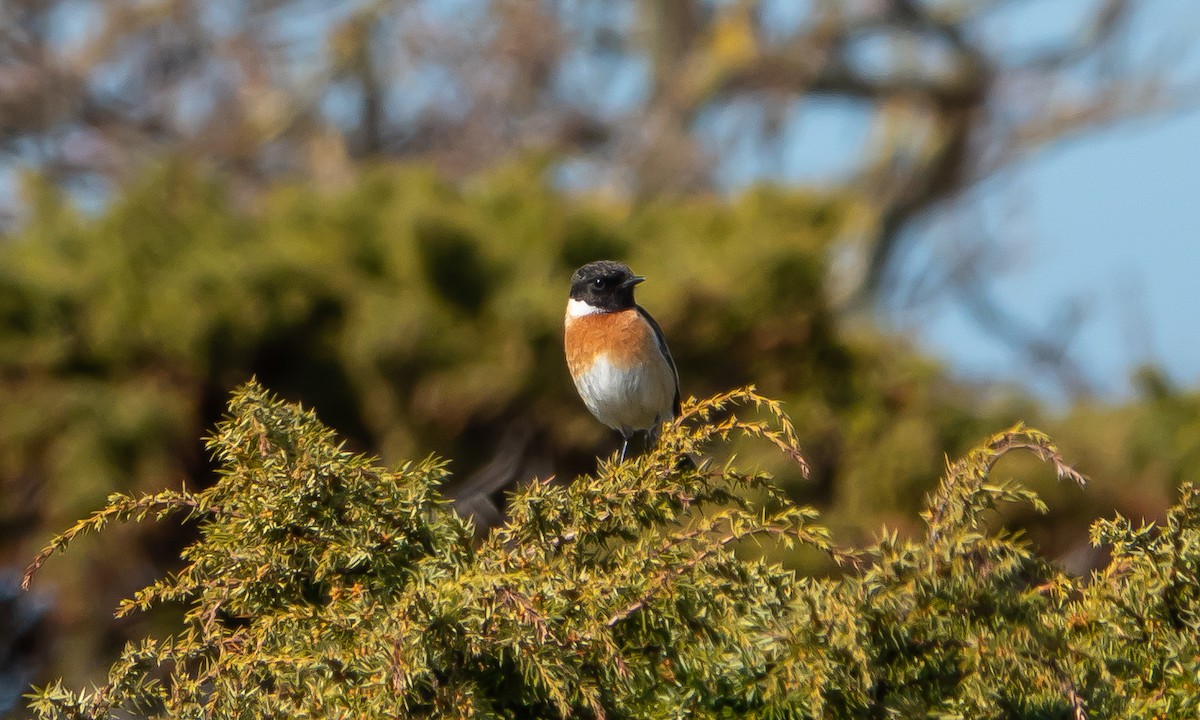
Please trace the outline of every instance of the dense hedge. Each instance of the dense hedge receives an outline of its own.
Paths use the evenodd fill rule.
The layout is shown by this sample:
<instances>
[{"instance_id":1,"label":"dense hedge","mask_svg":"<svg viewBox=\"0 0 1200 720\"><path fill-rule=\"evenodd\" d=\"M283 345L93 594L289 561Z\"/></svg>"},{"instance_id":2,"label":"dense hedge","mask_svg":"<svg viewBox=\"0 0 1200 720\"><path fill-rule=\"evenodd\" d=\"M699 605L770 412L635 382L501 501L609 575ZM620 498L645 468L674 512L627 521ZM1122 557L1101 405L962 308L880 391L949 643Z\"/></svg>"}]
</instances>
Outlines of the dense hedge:
<instances>
[{"instance_id":1,"label":"dense hedge","mask_svg":"<svg viewBox=\"0 0 1200 720\"><path fill-rule=\"evenodd\" d=\"M1018 536L989 529L982 520L996 507L1013 501L1045 509L1036 493L993 477L994 466L1007 452L1026 451L1053 466L1060 481L1084 483L1042 433L1019 426L998 435L951 466L926 505L923 536L907 541L886 530L865 548L842 548L817 521L815 510L795 505L763 476L709 461L708 453L732 435L760 437L802 463L793 429L776 404L747 389L688 404L655 452L565 484L532 481L512 497L510 522L476 545L470 528L439 496L447 465L435 457L389 469L347 451L311 412L280 402L253 383L239 391L208 446L221 462L219 481L206 490L111 496L106 507L55 540L30 571L77 536L113 522L182 513L200 519L200 538L184 550L184 568L149 585L120 606L123 614L165 603L183 603L183 626L128 644L100 689L76 693L56 683L37 692L32 707L44 718L167 717L712 718L1195 718L1200 711L1200 492L1189 484L1161 527L1117 519L1094 523L1092 539L1113 553L1108 565L1087 578L1073 577L1035 555ZM844 569L832 577L799 577L776 564L738 555L746 541L804 546L826 554Z\"/></svg>"},{"instance_id":2,"label":"dense hedge","mask_svg":"<svg viewBox=\"0 0 1200 720\"><path fill-rule=\"evenodd\" d=\"M211 460L196 439L219 419L229 389L253 374L282 395L316 407L352 448L378 454L390 465L432 451L454 460L455 479L470 478L478 467L506 467L514 479L591 472L618 440L583 410L564 370L560 334L567 279L575 266L601 256L626 260L649 279L638 293L663 326L679 364L684 394L702 395L749 382L786 403L813 469L808 481L753 445L739 451L771 471L791 498L821 506L828 524L849 542L868 542L883 521L907 534L946 455L957 455L992 429L1039 416L1032 404L1008 393L972 389L952 381L932 361L830 307L831 256L853 237L861 213L844 197L763 188L730 200L702 196L640 203L563 196L546 187L537 164L512 165L463 184L448 184L428 170L397 167L369 169L336 194L284 185L261 197L240 197L214 177L180 164L164 166L95 215L80 211L45 185L29 183L29 217L0 245L0 566L18 567L53 530L97 506L114 490L135 494L211 482ZM1043 522L1019 509L1006 510L1005 519L1027 521L1047 552L1078 551L1093 516L1114 506L1135 516L1160 517L1180 482L1200 480L1200 397L1176 392L1147 375L1147 400L1132 409L1081 409L1052 427L1065 448L1096 479L1089 494L1046 482L1018 463L1012 472L1034 481L1056 511ZM163 525L123 528L110 546L86 546L53 566L38 607L54 604L54 672L75 680L93 679L128 637L153 627L154 618L112 623L105 608L172 566L192 530ZM816 553L777 553L792 566L829 570L829 562Z\"/></svg>"}]
</instances>

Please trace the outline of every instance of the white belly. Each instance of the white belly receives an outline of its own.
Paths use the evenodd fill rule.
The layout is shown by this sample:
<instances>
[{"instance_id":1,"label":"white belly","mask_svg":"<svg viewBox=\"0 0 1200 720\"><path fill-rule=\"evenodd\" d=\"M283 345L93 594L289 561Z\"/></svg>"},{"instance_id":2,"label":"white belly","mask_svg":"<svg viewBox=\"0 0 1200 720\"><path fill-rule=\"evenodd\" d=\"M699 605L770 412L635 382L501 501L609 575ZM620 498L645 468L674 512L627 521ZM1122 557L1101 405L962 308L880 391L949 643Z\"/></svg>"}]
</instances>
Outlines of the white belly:
<instances>
[{"instance_id":1,"label":"white belly","mask_svg":"<svg viewBox=\"0 0 1200 720\"><path fill-rule=\"evenodd\" d=\"M672 417L672 408L675 391L673 376L665 360L661 362L662 368L638 366L622 369L609 362L607 355L600 355L593 362L590 368L575 380L576 387L587 408L601 422L626 434L636 430L647 430Z\"/></svg>"}]
</instances>

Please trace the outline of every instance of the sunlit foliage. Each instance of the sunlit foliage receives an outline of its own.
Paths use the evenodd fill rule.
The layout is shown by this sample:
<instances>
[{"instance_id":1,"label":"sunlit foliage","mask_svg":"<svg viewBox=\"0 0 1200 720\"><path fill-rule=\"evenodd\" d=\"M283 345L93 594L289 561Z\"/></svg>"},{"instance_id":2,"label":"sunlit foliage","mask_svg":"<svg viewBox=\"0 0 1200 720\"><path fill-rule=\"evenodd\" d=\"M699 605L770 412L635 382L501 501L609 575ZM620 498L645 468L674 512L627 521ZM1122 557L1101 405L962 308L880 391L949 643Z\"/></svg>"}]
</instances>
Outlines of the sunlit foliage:
<instances>
[{"instance_id":1,"label":"sunlit foliage","mask_svg":"<svg viewBox=\"0 0 1200 720\"><path fill-rule=\"evenodd\" d=\"M77 693L54 682L31 698L41 718L100 718L129 712L157 717L539 717L1102 718L1193 717L1200 708L1200 592L1200 494L1188 485L1163 526L1137 526L1121 518L1095 523L1094 541L1111 547L1112 563L1086 580L1069 575L1034 554L1019 537L987 528L990 510L1009 502L1043 505L1034 492L994 477L993 467L1006 453L1022 449L1051 464L1060 480L1084 482L1042 433L1017 425L951 465L926 505L924 536L906 541L886 531L864 549L844 549L818 524L815 511L792 503L763 475L708 461L709 453L736 436L749 436L803 467L794 431L778 404L747 388L688 404L657 450L624 464L602 463L597 473L561 483L533 480L512 495L510 521L480 542L440 496L446 464L432 457L389 469L345 449L312 412L277 400L253 382L237 392L208 446L220 462L219 479L207 489L110 496L107 506L59 536L31 566L27 580L53 552L113 521L183 514L200 522L200 537L183 551L184 568L141 590L118 609L125 614L163 603L181 603L187 611L176 633L129 643L101 688ZM830 576L806 577L738 551L748 542L798 544L829 555L843 570Z\"/></svg>"}]
</instances>

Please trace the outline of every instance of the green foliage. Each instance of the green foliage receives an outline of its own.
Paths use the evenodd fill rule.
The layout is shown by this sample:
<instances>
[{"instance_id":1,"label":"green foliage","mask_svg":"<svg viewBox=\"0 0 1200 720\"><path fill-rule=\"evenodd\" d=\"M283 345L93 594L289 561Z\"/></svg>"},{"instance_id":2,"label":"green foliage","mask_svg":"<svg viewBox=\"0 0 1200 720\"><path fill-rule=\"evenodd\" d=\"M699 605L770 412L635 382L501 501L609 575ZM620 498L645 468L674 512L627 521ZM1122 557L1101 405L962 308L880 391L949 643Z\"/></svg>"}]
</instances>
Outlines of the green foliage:
<instances>
[{"instance_id":1,"label":"green foliage","mask_svg":"<svg viewBox=\"0 0 1200 720\"><path fill-rule=\"evenodd\" d=\"M378 168L339 194L320 194L307 187L279 187L249 213L214 179L182 164L154 172L97 217L85 217L42 185L31 187L33 211L25 229L0 244L0 414L15 420L0 427L0 492L19 497L23 475L42 477L49 491L39 497L39 513L63 522L115 491L151 491L207 471L195 439L216 420L227 389L252 373L286 396L320 406L327 421L361 448L371 448L388 458L408 457L432 447L470 469L488 461L508 424L532 423L547 454L572 470L587 469L598 445L612 438L580 410L562 360L561 328L567 281L577 264L606 256L627 259L651 279L642 294L670 335L690 392L705 392L755 379L767 391L804 387L819 402L849 383L849 350L837 336L820 284L827 248L850 207L840 198L762 191L732 205L705 198L635 207L562 197L540 182L540 167L513 166L457 187L420 168Z\"/></svg>"},{"instance_id":2,"label":"green foliage","mask_svg":"<svg viewBox=\"0 0 1200 720\"><path fill-rule=\"evenodd\" d=\"M750 382L789 402L815 448L814 473L823 500L839 497L842 484L908 487L955 447L973 420L931 430L918 421L928 440L904 467L881 459L865 478L852 474L896 413L925 418L931 366L872 337L848 338L836 324L823 284L828 249L854 208L842 197L762 189L732 202L702 197L634 205L560 195L545 185L542 166L506 166L462 184L447 183L425 168L366 168L339 193L321 193L307 186L279 186L249 206L219 179L180 162L157 170L123 192L100 214L89 217L37 181L30 184L30 216L20 231L0 242L0 534L16 541L0 549L0 562L15 563L37 549L34 543L119 491L131 495L208 482L211 468L197 437L218 420L229 388L253 374L284 397L321 408L323 418L356 450L371 450L390 463L431 451L455 459L455 478L466 478L496 455L511 428L528 428L527 466L568 476L589 471L617 438L583 411L565 368L560 340L567 282L575 266L598 257L625 258L650 279L638 292L667 332L688 393L703 394ZM114 626L85 596L124 597L148 575L167 571L184 536L168 525L110 530L124 535L119 556L86 547L55 564L59 647L54 670L80 682L92 678L134 625ZM905 492L890 490L853 499L853 517L869 519L878 505ZM887 400L896 384L921 387L912 404Z\"/></svg>"},{"instance_id":3,"label":"green foliage","mask_svg":"<svg viewBox=\"0 0 1200 720\"><path fill-rule=\"evenodd\" d=\"M377 452L387 465L431 451L454 460L454 483L497 457L511 428L529 430L523 477L554 472L564 477L590 472L618 439L583 410L562 362L561 328L567 280L575 266L600 257L624 259L649 278L638 295L663 326L679 366L684 393L701 396L750 382L788 405L813 469L807 482L789 470L791 459L752 443L725 448L777 474L779 486L794 500L821 506L827 524L850 544L866 544L882 522L908 537L921 531L917 515L945 456L957 456L988 431L1024 418L1046 425L1030 402L964 387L902 343L840 317L831 306L830 258L862 217L847 197L761 188L732 199L693 197L631 204L565 196L545 186L543 167L513 164L457 185L412 166L364 169L336 194L301 186L279 186L250 203L221 180L180 162L155 170L95 216L81 213L43 184L31 183L28 222L0 243L0 532L0 562L14 564L37 550L35 543L118 492L137 498L185 482L198 489L211 481L211 463L197 438L218 420L229 388L252 374L287 398L315 407L353 450ZM1032 466L1014 466L1013 473L1053 502L1048 519L1015 504L1004 508L1003 523L1032 527L1031 536L1048 554L1075 550L1093 516L1115 507L1131 517L1160 518L1180 482L1200 482L1200 395L1159 388L1133 408L1080 409L1050 427L1068 455L1094 477L1087 495L1038 477ZM56 591L54 672L79 683L96 678L124 640L160 621L156 615L114 626L96 596L115 602L152 576L171 571L187 533L165 524L112 527L118 554L86 545L46 570ZM833 572L823 555L768 548L771 556L811 572Z\"/></svg>"},{"instance_id":4,"label":"green foliage","mask_svg":"<svg viewBox=\"0 0 1200 720\"><path fill-rule=\"evenodd\" d=\"M643 296L671 335L689 393L734 386L788 353L796 388L810 380L826 347L840 343L817 287L779 304L752 280L784 258L814 276L845 209L843 201L813 194L761 192L734 206L710 198L637 206L564 197L545 186L543 167L511 166L456 186L419 167L366 168L340 193L320 193L307 186L279 186L250 208L218 178L181 163L160 168L126 190L98 215L83 214L43 184L30 184L30 217L20 231L0 241L0 532L0 563L16 563L36 549L34 543L118 491L131 495L208 482L211 467L197 437L218 420L229 388L253 374L285 397L316 406L354 449L375 451L390 462L432 450L455 461L456 476L463 479L492 459L511 427L529 428L528 464L567 474L591 470L614 436L583 411L565 368L560 340L567 281L578 263L607 255L626 259L652 278ZM59 648L54 670L78 681L93 678L133 625L117 628L86 596L124 597L148 575L168 570L184 535L167 526L112 528L123 535L120 555L83 548L49 570L56 580ZM756 330L756 308L777 327L766 334ZM796 321L785 342L778 339L785 313ZM705 322L685 333L695 303ZM782 375L775 370L763 387L781 392ZM826 389L810 385L817 402ZM820 333L807 330L820 317Z\"/></svg>"},{"instance_id":5,"label":"green foliage","mask_svg":"<svg viewBox=\"0 0 1200 720\"><path fill-rule=\"evenodd\" d=\"M169 602L187 608L179 632L130 643L97 690L75 693L56 683L37 691L30 702L40 718L98 718L129 713L163 717L536 717L1085 718L1196 717L1200 694L1200 494L1189 485L1162 527L1136 527L1121 519L1096 523L1092 541L1112 546L1112 563L1086 581L1057 570L1012 534L987 528L988 514L1007 502L1041 504L1034 492L993 478L994 464L1015 449L1052 463L1059 477L1083 482L1043 434L1017 425L952 465L927 503L924 537L908 540L886 531L870 546L854 551L837 548L811 509L794 504L764 475L701 459L737 436L759 437L798 462L795 432L777 404L748 389L689 403L652 453L564 483L533 480L512 495L510 522L480 541L438 494L446 478L444 463L431 458L389 470L346 450L312 412L280 401L253 382L235 394L227 416L208 444L222 466L216 483L203 490L113 496L106 507L55 539L29 571L84 532L174 511L199 519L200 537L183 551L184 568L138 592L119 609L122 614ZM796 544L828 554L844 571L825 577L801 577L750 552L746 542Z\"/></svg>"}]
</instances>

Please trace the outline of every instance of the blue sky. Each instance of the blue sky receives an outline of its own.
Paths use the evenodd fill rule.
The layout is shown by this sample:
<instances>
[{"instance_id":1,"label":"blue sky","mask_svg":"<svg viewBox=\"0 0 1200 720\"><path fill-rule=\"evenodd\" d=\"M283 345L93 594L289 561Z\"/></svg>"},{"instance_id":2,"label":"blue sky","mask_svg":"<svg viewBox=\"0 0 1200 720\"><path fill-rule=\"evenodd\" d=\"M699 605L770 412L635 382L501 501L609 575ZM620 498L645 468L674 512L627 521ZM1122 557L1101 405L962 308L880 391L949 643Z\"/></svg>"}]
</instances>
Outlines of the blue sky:
<instances>
[{"instance_id":1,"label":"blue sky","mask_svg":"<svg viewBox=\"0 0 1200 720\"><path fill-rule=\"evenodd\" d=\"M1050 328L1068 305L1077 304L1083 312L1070 353L1101 399L1116 400L1132 396L1131 374L1142 364L1155 364L1180 386L1200 386L1200 109L1121 123L1050 146L980 187L978 204L1008 226L1000 232L992 294L1032 328ZM912 336L925 349L944 359L956 373L971 380L1008 382L1031 389L1050 401L1062 401L1061 389L1047 376L1033 371L1014 349L981 330L952 298L944 297L905 310L884 309L881 316L887 325ZM816 183L848 170L869 135L869 121L860 109L846 102L808 102L793 126L797 138L786 144L774 179L797 184ZM936 217L910 240L910 269L948 255L946 243L960 242L961 236L945 231L953 211ZM753 181L752 170L733 163L722 176L731 189Z\"/></svg>"},{"instance_id":2,"label":"blue sky","mask_svg":"<svg viewBox=\"0 0 1200 720\"><path fill-rule=\"evenodd\" d=\"M1200 103L1193 101L1192 109L1127 121L1046 147L979 187L972 200L1000 244L988 251L1000 261L993 265L992 294L1032 328L1052 328L1069 305L1082 310L1069 353L1101 400L1118 400L1132 396L1131 374L1142 364L1156 364L1180 386L1200 387L1200 281ZM743 153L731 153L718 175L728 190L743 187L763 177L787 184L821 184L853 170L872 134L868 107L849 102L808 99L796 105L779 156L748 160ZM1017 352L980 328L952 298L943 297L905 309L884 307L883 322L914 337L920 346L945 360L954 372L970 380L1007 382L1029 389L1055 404L1064 399L1062 388L1043 372L1035 371ZM1016 55L1055 43L1078 29L1096 0L1031 0L990 16L978 30L1001 52ZM1200 61L1191 38L1200 37L1200 3L1195 0L1135 0L1139 20L1125 53L1132 61L1150 63L1166 42L1185 40L1190 51L1173 56L1164 73L1196 83ZM927 262L938 262L952 254L948 243L961 243L965 234L950 229L956 217L949 211L935 217L911 237L909 270ZM702 120L700 135L719 147L737 147L740 129L732 112L719 110Z\"/></svg>"},{"instance_id":3,"label":"blue sky","mask_svg":"<svg viewBox=\"0 0 1200 720\"><path fill-rule=\"evenodd\" d=\"M1179 385L1200 386L1200 138L1200 111L1170 117L1132 122L1068 142L1036 156L1017 167L1005 185L1015 185L1027 225L1021 239L1004 250L1013 261L994 284L996 294L1034 326L1044 325L1069 302L1078 301L1085 311L1072 355L1104 398L1117 399L1131 395L1130 374L1139 366L1148 362L1162 367ZM984 334L951 303L932 308L927 316L898 319L898 325L913 333L924 346L945 357L958 372L974 379L1003 379L1027 385L1054 400L1055 388L1030 373L1007 347Z\"/></svg>"},{"instance_id":4,"label":"blue sky","mask_svg":"<svg viewBox=\"0 0 1200 720\"><path fill-rule=\"evenodd\" d=\"M1103 399L1119 399L1132 395L1131 374L1142 364L1159 365L1179 386L1200 387L1200 200L1200 105L1193 99L1189 110L1126 122L1055 145L1019 164L999 182L984 188L983 205L1007 204L1010 221L1019 225L1001 251L1010 262L993 286L997 296L1033 326L1046 326L1068 303L1077 302L1084 311L1071 354ZM898 320L925 346L947 359L958 372L971 378L1007 380L1030 387L1049 399L1060 399L1056 387L1034 374L1010 350L978 330L957 307L946 303L923 316ZM1152 57L1172 31L1184 38L1200 37L1200 4L1194 0L1137 0L1135 4L1144 14L1128 48L1131 57ZM1092 3L1078 1L1030 2L1001 28L1027 42L1035 42L1041 28L1072 27L1072 18ZM1175 56L1162 70L1176 78L1190 78L1194 89L1199 61L1192 42L1192 51ZM925 232L936 248L937 223Z\"/></svg>"}]
</instances>

